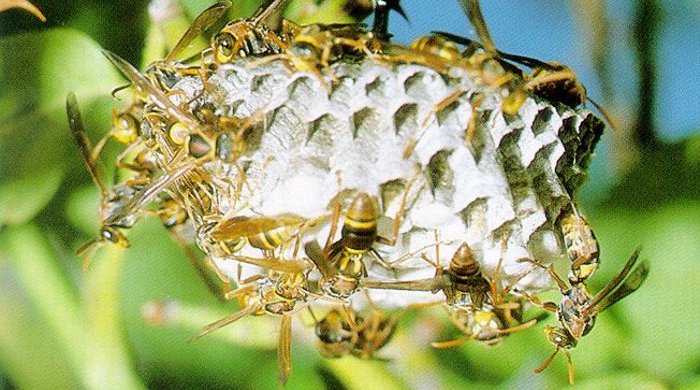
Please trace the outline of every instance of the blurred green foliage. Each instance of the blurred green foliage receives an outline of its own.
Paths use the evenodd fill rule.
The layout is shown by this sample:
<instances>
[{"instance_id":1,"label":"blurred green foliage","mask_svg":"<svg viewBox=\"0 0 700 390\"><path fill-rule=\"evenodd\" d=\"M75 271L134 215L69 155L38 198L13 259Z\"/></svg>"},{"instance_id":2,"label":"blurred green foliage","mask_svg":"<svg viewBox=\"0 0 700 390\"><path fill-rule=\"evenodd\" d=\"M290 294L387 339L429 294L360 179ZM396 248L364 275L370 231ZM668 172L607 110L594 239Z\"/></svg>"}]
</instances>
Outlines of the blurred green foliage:
<instances>
[{"instance_id":1,"label":"blurred green foliage","mask_svg":"<svg viewBox=\"0 0 700 390\"><path fill-rule=\"evenodd\" d=\"M129 232L133 248L124 251L109 246L100 250L89 272L83 272L74 250L96 234L98 198L69 134L64 108L67 91L76 91L90 137L96 140L109 125L112 89L125 83L100 53L101 47L114 51L135 63L159 57L178 32L165 37L148 22L145 2L109 2L85 1L68 4L38 4L49 20L45 27L18 11L7 12L0 24L0 221L0 388L227 388L276 388L276 346L278 322L274 318L252 317L190 344L186 340L204 325L237 309L212 297L159 221L147 218ZM598 326L573 352L579 388L697 388L700 383L700 313L695 305L700 277L700 135L693 139L641 153L635 166L613 184L602 202L592 205L581 199L603 247L602 268L592 282L595 292L618 271L634 248L640 243L653 268L648 281L636 294L598 318ZM395 340L381 353L391 361L323 360L314 349L311 324L298 320L294 322L293 373L287 388L455 388L462 385L477 388L551 388L566 385L566 365L560 356L542 376L531 372L552 350L539 329L513 335L495 349L471 343L448 350L430 350L429 342L455 333L439 309L406 314ZM144 319L144 311L155 302L171 302L173 320L166 326L154 326ZM184 2L188 19L207 6L209 1ZM321 4L321 15L337 15L343 2L331 1ZM247 2L231 11L230 18L251 14L257 5ZM301 15L316 4L299 0L289 8ZM119 23L99 23L119 15ZM326 21L347 21L346 15Z\"/></svg>"}]
</instances>

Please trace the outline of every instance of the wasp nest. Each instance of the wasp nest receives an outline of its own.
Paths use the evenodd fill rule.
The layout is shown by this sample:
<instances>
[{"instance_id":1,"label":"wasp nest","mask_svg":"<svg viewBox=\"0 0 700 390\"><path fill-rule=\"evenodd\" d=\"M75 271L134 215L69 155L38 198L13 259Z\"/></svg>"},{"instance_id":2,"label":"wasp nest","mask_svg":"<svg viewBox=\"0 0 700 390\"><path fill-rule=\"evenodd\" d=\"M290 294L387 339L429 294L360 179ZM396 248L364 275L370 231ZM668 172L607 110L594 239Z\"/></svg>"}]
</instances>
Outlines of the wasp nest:
<instances>
[{"instance_id":1,"label":"wasp nest","mask_svg":"<svg viewBox=\"0 0 700 390\"><path fill-rule=\"evenodd\" d=\"M211 106L216 117L229 118L245 127L239 144L245 145L233 161L221 149L223 132L219 137L220 155L198 165L208 176L212 200L217 206L191 218L199 235L199 246L234 280L240 280L237 256L259 259L262 264L267 256L259 245L244 244L234 253L218 245L225 233L211 235L210 230L230 219L251 224L259 217L279 220L279 227L289 228L287 240L274 250L276 259L303 259L309 256L293 244L297 239L308 248L311 241L321 246L341 239L341 228L329 239L330 224L340 224L357 194L367 194L375 204L379 223L378 236L395 242L377 242L363 259L368 278L402 280L433 277L436 265L447 266L460 244L467 243L484 269L492 273L501 256L504 280L520 277L531 266L515 262L519 258L560 259L563 252L554 221L572 201L568 195L582 179L590 154L603 125L586 110L576 110L529 96L515 115L506 115L501 108L508 90L489 87L468 72L454 67L445 75L425 65L382 62L370 57L351 62L342 60L320 69L324 78L309 71L288 71L282 58L259 65L245 59L219 66L204 83L199 77L184 77L173 85L192 113ZM432 296L393 292L378 294L376 290L370 295L381 305L405 305ZM548 276L538 270L517 282L522 289L537 291L552 286ZM436 109L444 99L460 94L448 107ZM254 232L231 232L233 242ZM261 273L260 269L242 268L248 276ZM430 263L423 258L435 256L437 246L441 257ZM340 208L340 216L331 215L335 206Z\"/></svg>"},{"instance_id":2,"label":"wasp nest","mask_svg":"<svg viewBox=\"0 0 700 390\"><path fill-rule=\"evenodd\" d=\"M128 244L122 230L133 226L146 209L156 209L165 225L183 239L196 243L221 278L238 286L225 296L241 298L241 311L204 329L200 336L253 312L283 316L283 334L288 333L291 315L307 305L339 304L317 323L316 332L330 356L348 353L366 357L388 340L396 321L394 317L383 320L378 310L444 300L456 325L470 337L492 344L504 335L534 325L521 317L525 301L544 307L534 295L553 286L553 274L542 263L571 259L571 291L558 284L565 298L577 291L588 297L584 282L597 269L597 243L590 228L579 215L570 194L583 182L591 155L604 126L590 111L570 106L585 101L576 81L536 84L499 52L478 47L459 53L455 42L436 36L421 38L408 48L387 41L380 22L371 32L358 25L299 26L285 20L280 31L272 31L261 22L277 2L251 19L232 22L217 34L199 62L188 66L169 59L154 63L143 74L111 52L106 55L130 80L138 93L130 106L115 116L115 127L108 135L127 145L116 164L127 169L120 182L104 192L100 241ZM89 163L96 151L88 151L74 98L68 100L72 130ZM582 334L565 325L547 333L557 349L570 347ZM194 22L196 27L226 9L227 2L219 2ZM578 303L585 315L577 324L592 320L594 309ZM369 315L357 314L368 298L374 308Z\"/></svg>"}]
</instances>

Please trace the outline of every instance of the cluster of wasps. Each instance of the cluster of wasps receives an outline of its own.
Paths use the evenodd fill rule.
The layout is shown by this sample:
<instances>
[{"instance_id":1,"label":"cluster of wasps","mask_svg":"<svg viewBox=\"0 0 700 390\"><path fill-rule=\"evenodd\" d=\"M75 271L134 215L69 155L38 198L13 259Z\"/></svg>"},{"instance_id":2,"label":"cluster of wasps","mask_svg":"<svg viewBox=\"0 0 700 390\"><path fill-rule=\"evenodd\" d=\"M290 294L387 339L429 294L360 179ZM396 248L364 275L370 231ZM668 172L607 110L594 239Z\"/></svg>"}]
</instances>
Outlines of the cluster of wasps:
<instances>
[{"instance_id":1,"label":"cluster of wasps","mask_svg":"<svg viewBox=\"0 0 700 390\"><path fill-rule=\"evenodd\" d=\"M170 53L141 72L112 52L104 54L129 80L136 96L127 108L114 114L112 128L94 147L86 137L75 95L68 95L67 110L71 131L101 196L99 236L79 249L79 254L86 252L85 268L101 244L130 245L123 230L131 228L142 215L156 215L196 266L205 282L220 293L187 245L192 240L209 256L252 266L255 272L232 280L212 261L207 262L226 286L237 285L222 294L226 300L238 299L240 310L205 327L193 340L250 315L271 315L281 318L279 345L280 381L284 384L291 371L292 316L306 309L312 316L323 356L334 357L349 355L370 359L392 338L401 314L386 314L370 302L368 314L352 307L349 297L371 290L417 291L445 295L438 302L465 337L431 344L437 348L448 348L473 340L492 346L510 334L532 328L540 317L524 318L527 303L555 314L560 326L546 326L543 331L556 350L535 372L543 371L561 349L567 358L571 383L575 379L569 351L592 329L597 314L641 287L650 267L635 252L617 276L593 296L585 285L599 266L599 248L594 232L573 203L555 221L571 264L567 282L550 266L530 257L519 260L550 274L562 294L562 302L543 302L536 296L500 280L501 262L492 273L487 274L466 242L458 247L447 267L440 264L440 242L436 232L434 259L425 253L416 254L436 269L434 277L412 280L382 280L367 277L368 262L375 262L390 270L394 267L377 253L375 245L394 245L404 210L397 212L390 237L379 235L379 207L377 198L361 191L347 190L334 197L325 214L312 219L289 213L271 216L236 215L242 193L254 191L245 181L246 169L238 159L251 148L250 136L264 119L255 115L244 119L226 116L210 106L186 99L187 95L175 87L175 81L187 76L197 76L204 85L218 67L245 58L261 62L282 61L290 72L310 72L330 89L335 81L330 67L333 62L367 58L386 64L420 64L445 73L455 66L477 74L483 84L510 91L503 101L503 113L516 113L529 94L576 108L587 101L585 89L568 67L498 51L491 39L476 0L460 0L481 42L439 31L405 46L391 42L387 27L391 9L406 17L397 0L376 0L374 25L370 30L361 24L299 25L284 19L277 31L265 24L280 8L285 0L272 0L249 18L230 22L211 39L211 45L192 60L175 60L191 41L217 22L231 5L227 0L218 2L199 15ZM99 160L101 152L110 138L126 146L114 163L119 172L115 185L106 186ZM304 239L321 225L330 227L325 245ZM433 108L437 113L468 91L458 90ZM233 183L228 174L212 175L218 170L233 169L240 179ZM311 304L327 307L323 316L317 316ZM228 211L222 214L222 199L229 199ZM533 69L529 74L520 69L520 64Z\"/></svg>"}]
</instances>

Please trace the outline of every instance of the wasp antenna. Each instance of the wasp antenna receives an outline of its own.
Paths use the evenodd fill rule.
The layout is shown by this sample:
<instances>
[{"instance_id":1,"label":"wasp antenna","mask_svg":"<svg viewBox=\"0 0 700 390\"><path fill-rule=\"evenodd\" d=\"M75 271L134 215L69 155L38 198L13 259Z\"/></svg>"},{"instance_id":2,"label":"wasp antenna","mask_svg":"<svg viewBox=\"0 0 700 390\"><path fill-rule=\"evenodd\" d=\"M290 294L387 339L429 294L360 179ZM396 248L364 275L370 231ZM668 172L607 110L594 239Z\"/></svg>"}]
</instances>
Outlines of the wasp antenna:
<instances>
[{"instance_id":1,"label":"wasp antenna","mask_svg":"<svg viewBox=\"0 0 700 390\"><path fill-rule=\"evenodd\" d=\"M98 241L97 239L91 239L91 240L82 245L76 252L77 257L78 256L82 256L82 255L87 249Z\"/></svg>"},{"instance_id":2,"label":"wasp antenna","mask_svg":"<svg viewBox=\"0 0 700 390\"><path fill-rule=\"evenodd\" d=\"M589 97L587 97L587 99L603 116L605 120L610 126L614 131L618 131L618 127L617 126L613 120L611 115L598 103L596 101Z\"/></svg>"},{"instance_id":3,"label":"wasp antenna","mask_svg":"<svg viewBox=\"0 0 700 390\"><path fill-rule=\"evenodd\" d=\"M228 325L258 310L261 307L258 305L250 305L228 316L209 324L202 329L199 333L189 338L187 342L191 342L200 338L212 332Z\"/></svg>"},{"instance_id":4,"label":"wasp antenna","mask_svg":"<svg viewBox=\"0 0 700 390\"><path fill-rule=\"evenodd\" d=\"M92 261L99 247L98 239L93 239L82 246L78 251L78 256L82 255L82 254L86 249L90 248L90 250L83 261L82 265L83 271L87 271L92 263Z\"/></svg>"},{"instance_id":5,"label":"wasp antenna","mask_svg":"<svg viewBox=\"0 0 700 390\"><path fill-rule=\"evenodd\" d=\"M431 345L432 347L438 349L443 349L455 347L471 340L473 338L469 337L464 337L466 338L462 338L451 340L446 341L432 342Z\"/></svg>"},{"instance_id":6,"label":"wasp antenna","mask_svg":"<svg viewBox=\"0 0 700 390\"><path fill-rule=\"evenodd\" d=\"M538 367L533 371L538 374L545 370L551 363L556 355L559 351L559 348L556 348L554 352Z\"/></svg>"},{"instance_id":7,"label":"wasp antenna","mask_svg":"<svg viewBox=\"0 0 700 390\"><path fill-rule=\"evenodd\" d=\"M128 84L126 85L120 86L113 89L110 93L111 96L115 99L119 101L122 100L116 96L117 93L123 90L127 89L132 85Z\"/></svg>"},{"instance_id":8,"label":"wasp antenna","mask_svg":"<svg viewBox=\"0 0 700 390\"><path fill-rule=\"evenodd\" d=\"M510 334L522 331L527 329L535 325L537 321L537 319L533 319L529 321L509 328L499 330L498 333L504 335Z\"/></svg>"},{"instance_id":9,"label":"wasp antenna","mask_svg":"<svg viewBox=\"0 0 700 390\"><path fill-rule=\"evenodd\" d=\"M563 350L567 360L568 376L569 381L570 385L573 385L575 380L575 375L573 363L570 354L567 350Z\"/></svg>"}]
</instances>

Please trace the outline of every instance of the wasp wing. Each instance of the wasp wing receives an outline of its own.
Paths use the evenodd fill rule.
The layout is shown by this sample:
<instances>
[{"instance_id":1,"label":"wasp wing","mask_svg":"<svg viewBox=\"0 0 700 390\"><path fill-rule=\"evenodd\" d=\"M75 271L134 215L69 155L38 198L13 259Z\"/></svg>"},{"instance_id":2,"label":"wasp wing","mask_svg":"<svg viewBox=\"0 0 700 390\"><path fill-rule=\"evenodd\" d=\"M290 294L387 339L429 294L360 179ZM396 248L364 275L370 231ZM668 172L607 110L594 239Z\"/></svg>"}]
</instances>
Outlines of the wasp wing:
<instances>
[{"instance_id":1,"label":"wasp wing","mask_svg":"<svg viewBox=\"0 0 700 390\"><path fill-rule=\"evenodd\" d=\"M211 233L212 238L219 240L234 240L267 232L280 227L301 225L307 220L300 216L292 214L283 214L278 216L268 217L235 217L221 221L217 225Z\"/></svg>"},{"instance_id":2,"label":"wasp wing","mask_svg":"<svg viewBox=\"0 0 700 390\"><path fill-rule=\"evenodd\" d=\"M640 248L637 248L618 275L609 282L593 299L587 306L584 311L590 314L599 313L638 289L643 283L648 275L649 269L649 265L647 261L643 261L636 267L634 267L638 259Z\"/></svg>"},{"instance_id":3,"label":"wasp wing","mask_svg":"<svg viewBox=\"0 0 700 390\"><path fill-rule=\"evenodd\" d=\"M642 261L629 275L625 280L622 285L600 301L600 303L594 308L598 313L606 309L610 306L624 298L641 287L641 286L648 276L649 270L649 265L647 261Z\"/></svg>"},{"instance_id":4,"label":"wasp wing","mask_svg":"<svg viewBox=\"0 0 700 390\"><path fill-rule=\"evenodd\" d=\"M108 192L103 183L102 178L92 157L90 149L91 149L90 143L86 135L81 115L75 94L71 91L66 98L66 107L69 124L70 129L74 139L79 148L86 165L89 173L93 181L100 191L103 198L107 197Z\"/></svg>"},{"instance_id":5,"label":"wasp wing","mask_svg":"<svg viewBox=\"0 0 700 390\"><path fill-rule=\"evenodd\" d=\"M164 59L167 62L172 61L175 56L181 52L199 35L209 28L220 19L231 6L231 2L227 1L220 1L205 10L197 16L188 29Z\"/></svg>"},{"instance_id":6,"label":"wasp wing","mask_svg":"<svg viewBox=\"0 0 700 390\"><path fill-rule=\"evenodd\" d=\"M196 167L195 163L191 161L178 166L178 167L171 172L167 172L159 177L148 186L137 193L126 203L122 206L118 208L110 215L105 219L104 224L107 226L112 226L119 225L121 220L140 210L152 199L173 182Z\"/></svg>"},{"instance_id":7,"label":"wasp wing","mask_svg":"<svg viewBox=\"0 0 700 390\"><path fill-rule=\"evenodd\" d=\"M459 2L475 29L479 38L482 42L482 45L487 52L495 53L497 52L496 47L486 25L478 0L460 0Z\"/></svg>"},{"instance_id":8,"label":"wasp wing","mask_svg":"<svg viewBox=\"0 0 700 390\"><path fill-rule=\"evenodd\" d=\"M316 266L321 274L325 279L331 278L337 275L338 271L336 267L330 262L324 254L323 250L320 246L317 241L310 241L305 244L304 249L306 254L309 258Z\"/></svg>"},{"instance_id":9,"label":"wasp wing","mask_svg":"<svg viewBox=\"0 0 700 390\"><path fill-rule=\"evenodd\" d=\"M169 99L165 93L153 85L146 76L142 74L132 65L127 61L115 54L103 49L103 53L127 79L129 79L138 90L147 95L161 108L187 126L193 131L200 126L197 120L183 111Z\"/></svg>"},{"instance_id":10,"label":"wasp wing","mask_svg":"<svg viewBox=\"0 0 700 390\"><path fill-rule=\"evenodd\" d=\"M286 0L272 0L268 1L260 7L256 11L253 17L251 18L253 25L257 26L260 23L265 20L275 11L283 5Z\"/></svg>"},{"instance_id":11,"label":"wasp wing","mask_svg":"<svg viewBox=\"0 0 700 390\"><path fill-rule=\"evenodd\" d=\"M443 283L442 278L434 277L433 278L421 279L409 281L389 281L366 279L360 280L360 285L365 288L411 291L428 291L435 292L443 288L444 283Z\"/></svg>"}]
</instances>

